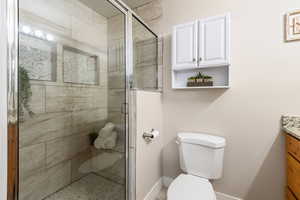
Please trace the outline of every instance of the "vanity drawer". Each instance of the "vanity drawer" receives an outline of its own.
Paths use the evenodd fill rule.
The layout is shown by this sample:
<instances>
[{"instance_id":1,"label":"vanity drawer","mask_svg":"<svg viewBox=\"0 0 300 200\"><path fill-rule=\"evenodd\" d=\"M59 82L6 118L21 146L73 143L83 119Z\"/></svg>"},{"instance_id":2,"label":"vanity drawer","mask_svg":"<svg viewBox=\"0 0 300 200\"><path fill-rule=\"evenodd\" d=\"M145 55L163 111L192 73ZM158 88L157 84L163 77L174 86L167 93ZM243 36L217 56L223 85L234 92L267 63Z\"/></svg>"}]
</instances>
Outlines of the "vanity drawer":
<instances>
[{"instance_id":1,"label":"vanity drawer","mask_svg":"<svg viewBox=\"0 0 300 200\"><path fill-rule=\"evenodd\" d=\"M287 151L291 154L299 161L300 161L300 141L297 139L289 135L288 134L286 138L287 142L286 140L287 147Z\"/></svg>"},{"instance_id":2,"label":"vanity drawer","mask_svg":"<svg viewBox=\"0 0 300 200\"><path fill-rule=\"evenodd\" d=\"M286 200L297 200L289 189L288 187L286 190Z\"/></svg>"},{"instance_id":3,"label":"vanity drawer","mask_svg":"<svg viewBox=\"0 0 300 200\"><path fill-rule=\"evenodd\" d=\"M298 199L300 199L300 163L294 158L290 155L288 153L287 158L287 176L288 186L296 197Z\"/></svg>"}]
</instances>

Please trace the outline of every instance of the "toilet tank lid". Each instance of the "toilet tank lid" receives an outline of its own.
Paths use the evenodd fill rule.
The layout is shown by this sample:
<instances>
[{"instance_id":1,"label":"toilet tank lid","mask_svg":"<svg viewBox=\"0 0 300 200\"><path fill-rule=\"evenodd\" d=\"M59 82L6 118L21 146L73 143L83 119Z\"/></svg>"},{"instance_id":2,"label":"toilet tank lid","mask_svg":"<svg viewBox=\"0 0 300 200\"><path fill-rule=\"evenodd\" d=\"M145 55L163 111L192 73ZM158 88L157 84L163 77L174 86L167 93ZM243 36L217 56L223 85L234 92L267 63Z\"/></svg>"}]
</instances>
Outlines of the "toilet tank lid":
<instances>
[{"instance_id":1,"label":"toilet tank lid","mask_svg":"<svg viewBox=\"0 0 300 200\"><path fill-rule=\"evenodd\" d=\"M209 147L212 148L224 148L226 144L226 142L225 138L217 136L216 136L200 133L182 132L180 133L178 133L177 140L178 138L178 142L185 143L196 144Z\"/></svg>"}]
</instances>

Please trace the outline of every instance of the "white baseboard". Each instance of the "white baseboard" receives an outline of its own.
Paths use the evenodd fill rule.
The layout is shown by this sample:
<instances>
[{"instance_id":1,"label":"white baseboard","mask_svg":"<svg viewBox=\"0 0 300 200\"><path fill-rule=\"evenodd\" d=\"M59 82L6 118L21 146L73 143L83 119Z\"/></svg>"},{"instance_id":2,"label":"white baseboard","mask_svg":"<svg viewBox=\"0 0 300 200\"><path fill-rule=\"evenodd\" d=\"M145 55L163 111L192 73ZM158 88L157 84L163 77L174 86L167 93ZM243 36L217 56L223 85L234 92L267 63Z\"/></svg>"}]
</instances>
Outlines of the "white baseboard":
<instances>
[{"instance_id":1,"label":"white baseboard","mask_svg":"<svg viewBox=\"0 0 300 200\"><path fill-rule=\"evenodd\" d=\"M242 199L232 196L222 193L218 192L214 192L216 193L217 200L242 200ZM162 182L164 187L169 187L173 180L174 180L173 178L164 176L163 178L162 176Z\"/></svg>"},{"instance_id":2,"label":"white baseboard","mask_svg":"<svg viewBox=\"0 0 300 200\"><path fill-rule=\"evenodd\" d=\"M155 200L158 196L163 186L163 178L160 178L154 185L145 197L144 200Z\"/></svg>"},{"instance_id":3,"label":"white baseboard","mask_svg":"<svg viewBox=\"0 0 300 200\"><path fill-rule=\"evenodd\" d=\"M218 192L216 192L216 194L217 200L242 200L242 199L232 196L222 193Z\"/></svg>"}]
</instances>

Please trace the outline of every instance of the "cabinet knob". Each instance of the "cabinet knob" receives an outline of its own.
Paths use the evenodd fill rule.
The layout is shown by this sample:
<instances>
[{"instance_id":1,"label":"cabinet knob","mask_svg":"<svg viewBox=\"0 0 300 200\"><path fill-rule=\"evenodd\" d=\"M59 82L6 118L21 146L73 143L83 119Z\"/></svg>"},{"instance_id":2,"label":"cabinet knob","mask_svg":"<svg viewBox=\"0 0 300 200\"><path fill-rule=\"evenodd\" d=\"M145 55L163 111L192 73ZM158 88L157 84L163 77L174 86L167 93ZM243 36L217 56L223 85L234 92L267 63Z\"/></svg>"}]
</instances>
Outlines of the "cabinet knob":
<instances>
[{"instance_id":1,"label":"cabinet knob","mask_svg":"<svg viewBox=\"0 0 300 200\"><path fill-rule=\"evenodd\" d=\"M195 60L197 59L193 58L193 62L197 61Z\"/></svg>"},{"instance_id":2,"label":"cabinet knob","mask_svg":"<svg viewBox=\"0 0 300 200\"><path fill-rule=\"evenodd\" d=\"M199 56L198 62L201 62L202 60L201 56L200 58Z\"/></svg>"}]
</instances>

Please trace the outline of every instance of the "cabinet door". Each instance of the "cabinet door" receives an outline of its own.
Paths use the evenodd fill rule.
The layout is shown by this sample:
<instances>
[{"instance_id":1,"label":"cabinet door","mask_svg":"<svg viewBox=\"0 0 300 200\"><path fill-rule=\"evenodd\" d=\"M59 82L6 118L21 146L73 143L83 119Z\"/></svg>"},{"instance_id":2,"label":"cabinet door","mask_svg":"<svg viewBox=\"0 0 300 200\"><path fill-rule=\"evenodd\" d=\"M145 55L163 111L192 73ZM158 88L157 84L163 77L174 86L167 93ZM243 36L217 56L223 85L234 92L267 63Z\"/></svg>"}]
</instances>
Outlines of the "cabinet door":
<instances>
[{"instance_id":1,"label":"cabinet door","mask_svg":"<svg viewBox=\"0 0 300 200\"><path fill-rule=\"evenodd\" d=\"M294 198L294 196L290 190L288 189L290 188L286 188L286 200L297 200L295 196Z\"/></svg>"},{"instance_id":2,"label":"cabinet door","mask_svg":"<svg viewBox=\"0 0 300 200\"><path fill-rule=\"evenodd\" d=\"M197 48L198 41L197 36L198 38L198 23L196 22L190 22L192 23L188 23L175 26L173 32L173 48L172 46L173 52L173 69L180 69L197 67L197 58L198 52L197 54L198 46Z\"/></svg>"},{"instance_id":3,"label":"cabinet door","mask_svg":"<svg viewBox=\"0 0 300 200\"><path fill-rule=\"evenodd\" d=\"M300 197L300 186L299 188L300 182L300 162L298 161L293 157L289 154L287 154L287 180L288 186L293 192L297 199L299 199Z\"/></svg>"},{"instance_id":4,"label":"cabinet door","mask_svg":"<svg viewBox=\"0 0 300 200\"><path fill-rule=\"evenodd\" d=\"M198 60L199 66L212 66L229 65L229 34L230 18L228 14L223 16L214 17L201 20L199 22L199 56Z\"/></svg>"}]
</instances>

